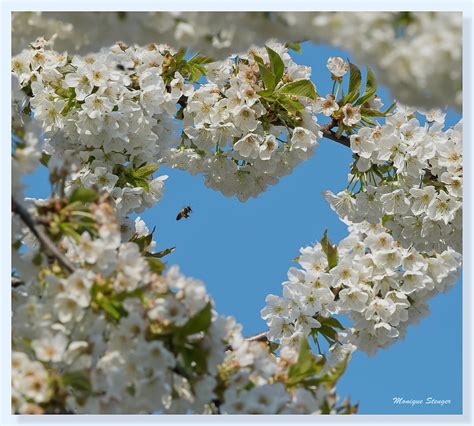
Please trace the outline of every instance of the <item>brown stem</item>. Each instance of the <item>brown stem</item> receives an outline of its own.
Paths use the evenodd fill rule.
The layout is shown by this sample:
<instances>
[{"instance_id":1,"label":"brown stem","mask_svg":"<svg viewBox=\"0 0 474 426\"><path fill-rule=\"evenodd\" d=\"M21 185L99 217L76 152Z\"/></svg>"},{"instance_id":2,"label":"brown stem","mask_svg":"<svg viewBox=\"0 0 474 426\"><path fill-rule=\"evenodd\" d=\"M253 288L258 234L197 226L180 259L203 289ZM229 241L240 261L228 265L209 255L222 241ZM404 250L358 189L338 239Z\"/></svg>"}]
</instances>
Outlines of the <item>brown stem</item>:
<instances>
[{"instance_id":1,"label":"brown stem","mask_svg":"<svg viewBox=\"0 0 474 426\"><path fill-rule=\"evenodd\" d=\"M71 273L75 271L75 268L71 261L61 252L59 250L46 233L41 226L37 224L26 209L13 198L12 199L12 211L20 217L24 223L36 237L41 245L51 256L55 257L61 266L66 270Z\"/></svg>"},{"instance_id":2,"label":"brown stem","mask_svg":"<svg viewBox=\"0 0 474 426\"><path fill-rule=\"evenodd\" d=\"M321 127L321 133L322 131L324 137L339 143L345 146L350 148L350 139L346 136L337 136L335 132L331 130L333 129L332 128L336 126L337 123L333 120L332 122L326 125L322 126Z\"/></svg>"}]
</instances>

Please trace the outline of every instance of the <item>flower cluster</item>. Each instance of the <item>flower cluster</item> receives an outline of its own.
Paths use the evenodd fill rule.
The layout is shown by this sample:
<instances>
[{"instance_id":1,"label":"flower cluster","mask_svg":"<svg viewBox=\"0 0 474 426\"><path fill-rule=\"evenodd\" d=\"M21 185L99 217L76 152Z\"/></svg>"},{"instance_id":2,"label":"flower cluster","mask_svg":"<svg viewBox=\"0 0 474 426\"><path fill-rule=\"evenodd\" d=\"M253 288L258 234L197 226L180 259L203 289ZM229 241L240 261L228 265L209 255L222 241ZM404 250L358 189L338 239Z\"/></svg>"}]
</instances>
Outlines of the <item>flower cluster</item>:
<instances>
[{"instance_id":1,"label":"flower cluster","mask_svg":"<svg viewBox=\"0 0 474 426\"><path fill-rule=\"evenodd\" d=\"M44 410L39 406L50 399L52 395L52 391L49 384L50 381L48 372L45 366L39 361L32 361L25 353L13 351L12 354L12 411L25 414L41 414Z\"/></svg>"},{"instance_id":2,"label":"flower cluster","mask_svg":"<svg viewBox=\"0 0 474 426\"><path fill-rule=\"evenodd\" d=\"M318 342L321 336L331 344L330 348L336 358L344 356L357 348L370 354L393 343L405 334L407 326L417 322L420 317L428 312L427 300L433 296L448 289L456 281L461 259L458 253L450 249L431 256L421 253L414 248L403 248L383 226L363 222L349 226L350 234L336 246L332 246L325 236L321 242L301 249L298 262L302 269L293 267L288 270L288 281L283 283L283 296L268 295L267 305L262 311L262 316L269 325L268 339L280 342L283 351L295 351L295 342L310 335ZM342 332L336 331L343 328L329 316L339 314L348 315L352 325Z\"/></svg>"},{"instance_id":3,"label":"flower cluster","mask_svg":"<svg viewBox=\"0 0 474 426\"><path fill-rule=\"evenodd\" d=\"M102 14L14 13L14 50L41 29L43 34L13 58L12 161L14 194L12 224L12 348L12 408L15 413L153 413L257 414L354 413L348 401L338 406L335 385L356 348L371 354L404 336L407 328L428 312L428 299L448 289L456 280L461 263L462 237L462 123L444 130L444 114L437 110L418 112L394 103L383 112L373 71L368 67L362 92L362 73L356 65L332 56L327 63L334 85L331 93L321 97L311 81L311 68L294 63L288 49L300 49L298 43L267 42L275 38L325 41L354 50L361 60L378 65L382 79L407 103L425 106L445 104L460 105L460 14L431 13L219 13L118 13ZM241 326L232 318L218 315L202 282L182 275L177 266L167 267L161 259L175 249L159 250L143 220L129 218L160 200L166 176L154 176L161 164L204 175L207 186L244 201L257 196L312 155L322 135L351 147L354 159L345 191L325 194L331 206L349 227L349 235L334 246L326 236L313 246L303 248L283 285L283 296L268 295L262 314L269 327L263 338L243 338ZM196 47L219 58L239 52L220 61L162 44L128 46L121 42L92 54L72 55L51 48L86 49L105 41L103 31L106 27L111 43L120 37L148 43L157 35L176 46ZM32 173L40 162L48 167L54 195L46 200L21 200L23 175ZM319 127L315 114L326 115L327 125ZM351 323L344 327L335 316L347 317ZM260 41L265 48L250 47ZM97 25L104 18L109 25Z\"/></svg>"},{"instance_id":4,"label":"flower cluster","mask_svg":"<svg viewBox=\"0 0 474 426\"><path fill-rule=\"evenodd\" d=\"M412 106L430 108L450 105L460 108L462 103L462 14L449 12L318 12L314 13L300 12L285 12L278 15L291 28L296 30L301 29L304 33L301 38L327 43L350 51L359 63L374 64L379 72L381 82L388 86L399 101Z\"/></svg>"},{"instance_id":5,"label":"flower cluster","mask_svg":"<svg viewBox=\"0 0 474 426\"><path fill-rule=\"evenodd\" d=\"M418 250L428 253L436 252L440 253L449 248L462 252L462 181L463 177L462 158L462 121L450 129L444 130L444 114L434 111L425 114L425 124L421 125L413 110L400 107L392 116L387 117L383 125L361 129L350 137L351 148L355 155L356 160L349 176L350 183L349 188L335 195L329 191L325 195L332 207L342 219L356 223L367 221L373 224L383 223L391 232L394 238L406 248L413 246Z\"/></svg>"},{"instance_id":6,"label":"flower cluster","mask_svg":"<svg viewBox=\"0 0 474 426\"><path fill-rule=\"evenodd\" d=\"M176 149L172 149L166 161L170 165L188 170L193 174L204 173L206 185L222 192L226 195L236 195L242 202L266 190L268 185L276 183L279 177L288 174L299 164L313 154L320 132L314 117L314 99L316 95L314 87L310 81L310 68L295 64L283 45L270 43L265 49L252 48L248 53L208 65L206 74L208 83L203 85L188 97L186 106L183 110L183 131L182 142Z\"/></svg>"},{"instance_id":7,"label":"flower cluster","mask_svg":"<svg viewBox=\"0 0 474 426\"><path fill-rule=\"evenodd\" d=\"M153 173L158 168L159 149L177 140L175 126L172 117L176 110L176 102L188 88L182 85L183 79L178 73L170 75L167 65L175 52L162 45L151 45L146 48L131 48L121 45L116 45L97 54L80 57L59 53L49 49L44 40L39 40L12 60L12 71L30 100L24 109L32 109L35 119L43 126L45 143L44 148L52 175L62 176L67 173L69 179L63 183L68 194L77 186L96 187L111 192L121 216L153 205L162 195L164 176L153 178Z\"/></svg>"},{"instance_id":8,"label":"flower cluster","mask_svg":"<svg viewBox=\"0 0 474 426\"><path fill-rule=\"evenodd\" d=\"M86 13L40 13L17 12L13 14L13 41L15 53L25 47L27 43L39 36L57 36L56 44L60 49L91 51L120 40L145 44L157 39L164 40L175 46L190 47L212 56L221 58L232 53L242 52L255 43L263 44L272 37L281 40L310 40L318 43L323 42L350 50L360 62L374 64L380 72L381 81L390 87L401 102L420 107L441 107L447 104L461 107L462 14L449 12L248 12L218 13L214 12Z\"/></svg>"},{"instance_id":9,"label":"flower cluster","mask_svg":"<svg viewBox=\"0 0 474 426\"><path fill-rule=\"evenodd\" d=\"M198 56L185 60L183 51L176 52L166 46L151 44L147 48L129 47L119 44L93 55L72 57L45 48L45 40L40 40L12 60L12 71L30 97L28 105L44 128L46 141L45 150L50 157L50 169L58 169L55 175L62 176L61 170L75 171L65 184L68 193L78 186L103 188L112 194L121 216L148 208L161 197L164 176L152 179L153 173L161 162L206 175L206 184L228 195L237 195L242 201L260 193L312 154L321 134L313 116L316 91L310 80L310 69L293 63L284 45L272 44L265 49L253 49L247 54L204 66L210 59ZM205 73L208 81L197 89L191 82ZM181 139L178 130L178 118L182 120ZM74 155L80 147L80 156Z\"/></svg>"},{"instance_id":10,"label":"flower cluster","mask_svg":"<svg viewBox=\"0 0 474 426\"><path fill-rule=\"evenodd\" d=\"M160 259L165 252L152 253L152 236L138 220L136 230L128 241L123 241L123 235L107 196L98 198L91 190L82 187L75 190L69 199L55 198L36 202L29 210L75 267L71 274L31 242L33 238L27 230L21 228L14 236L14 248L19 251L24 243L27 251L14 257L14 266L20 285L13 289L13 411L19 413L177 413L318 413L351 410L350 404L336 407L337 400L333 387L346 365L327 365L323 358L316 359L303 345L299 358L292 361L275 356L264 343L244 340L235 319L217 314L202 282L186 277L174 266L163 273L164 265ZM312 366L306 378L317 374L318 385L303 383L300 370Z\"/></svg>"},{"instance_id":11,"label":"flower cluster","mask_svg":"<svg viewBox=\"0 0 474 426\"><path fill-rule=\"evenodd\" d=\"M347 361L340 362L335 369L321 356L315 357L304 340L298 347L299 357L290 362L291 368L287 368L288 359L276 363L274 355L270 354L265 343L237 341L239 345L236 350L229 352L224 363L220 368L220 376L228 386L222 395L225 403L220 406L220 412L224 414L321 414L336 413L343 409L343 405L336 407L337 398L331 386L330 375L341 376ZM326 384L315 389L306 388L298 383L309 379L310 376L322 383ZM288 387L293 387L293 391L288 392ZM308 375L303 378L302 373Z\"/></svg>"}]
</instances>

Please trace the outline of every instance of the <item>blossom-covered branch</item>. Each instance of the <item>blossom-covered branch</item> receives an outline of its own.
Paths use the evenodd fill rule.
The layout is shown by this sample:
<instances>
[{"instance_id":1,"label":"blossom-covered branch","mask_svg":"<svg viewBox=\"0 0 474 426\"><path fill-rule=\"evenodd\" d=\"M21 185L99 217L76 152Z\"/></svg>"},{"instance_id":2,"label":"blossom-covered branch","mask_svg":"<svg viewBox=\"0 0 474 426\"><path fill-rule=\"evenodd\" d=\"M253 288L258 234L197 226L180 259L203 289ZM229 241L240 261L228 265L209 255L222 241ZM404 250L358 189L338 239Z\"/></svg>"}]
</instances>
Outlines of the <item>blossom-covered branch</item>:
<instances>
[{"instance_id":1,"label":"blossom-covered branch","mask_svg":"<svg viewBox=\"0 0 474 426\"><path fill-rule=\"evenodd\" d=\"M347 95L341 90L349 65L340 58L329 58L328 67L335 84L333 93L320 97L310 79L311 68L295 64L284 45L274 43L219 62L198 55L185 59L185 50L177 51L166 45L151 45L145 48L120 44L94 55L70 57L48 49L45 40L38 40L32 47L14 58L11 66L26 97L27 107L35 112L35 118L42 123L46 138L45 151L51 168L61 168L65 162L76 171L64 185L67 194L80 184L90 188L99 183L111 193L122 217L132 212L139 213L161 198L165 176L152 178L160 164L182 168L194 174L204 173L206 185L244 201L261 193L312 155L322 136L348 146L349 136L357 126L371 125L373 116L382 117L388 113L379 110L382 105L377 97L375 80L371 71L367 77L365 90L361 93L362 80L360 70L350 63L350 82ZM316 120L316 113L329 117L330 124L320 126ZM80 157L73 155L78 142L84 148Z\"/></svg>"},{"instance_id":2,"label":"blossom-covered branch","mask_svg":"<svg viewBox=\"0 0 474 426\"><path fill-rule=\"evenodd\" d=\"M353 412L355 408L346 402L339 406L333 388L348 362L334 363L313 355L307 342L302 342L298 357L289 359L276 356L257 340L247 341L242 337L241 328L233 318L217 315L201 281L183 276L176 266L164 269L160 253L154 253L151 235L147 230L137 231L128 241L124 241L109 197L78 188L68 200L47 199L35 207L40 220L59 202L71 212L60 219L59 229L67 229L64 225L76 211L90 219L83 223L83 234L66 233L59 236L61 245L67 248L66 254L77 266L73 274L66 274L40 257L36 262L40 269L37 275L26 277L20 293L13 289L13 411L21 413L153 413L242 413L253 414ZM51 224L47 232L54 232Z\"/></svg>"},{"instance_id":3,"label":"blossom-covered branch","mask_svg":"<svg viewBox=\"0 0 474 426\"><path fill-rule=\"evenodd\" d=\"M67 257L64 256L38 224L34 220L25 208L12 197L12 209L13 213L17 214L38 240L43 248L53 256L65 270L71 273L76 269Z\"/></svg>"},{"instance_id":4,"label":"blossom-covered branch","mask_svg":"<svg viewBox=\"0 0 474 426\"><path fill-rule=\"evenodd\" d=\"M53 39L39 38L13 58L13 163L12 237L14 280L21 280L21 288L13 287L13 411L20 413L168 413L241 414L352 413L358 408L346 402L338 405L334 386L357 348L370 354L393 343L427 311L427 300L453 285L461 264L462 182L462 123L444 130L444 115L438 111L417 112L395 102L385 108L377 94L377 83L371 67L363 74L358 66L339 57L328 58L327 66L333 85L330 93L320 93L311 78L311 68L296 63L289 51L300 47L292 43L267 42L218 61L202 54L190 55L187 50L154 43L144 47L119 42L92 54L74 55L52 50ZM348 227L348 237L333 245L326 232L320 242L301 249L297 267L290 268L281 296L269 295L261 314L270 329L246 339L235 319L218 314L202 282L182 275L177 266L168 267L163 260L173 249L159 248L143 219L129 217L160 201L167 176L155 176L162 164L204 175L206 185L243 201L257 196L311 156L323 136L351 149L353 157L347 188L336 194L326 192L328 202ZM33 172L40 162L48 168L53 193L47 199L19 201L23 190L22 175ZM185 14L168 28L172 32L179 27L182 34L195 32L198 14ZM224 52L229 34L222 32L211 41L214 50ZM307 16L313 27L334 20L332 15ZM274 14L285 29L293 28L293 14ZM54 20L58 40L73 29ZM416 30L426 19L420 17L409 23ZM398 15L384 14L381 25L385 28L387 19ZM348 322L343 325L337 316L347 314ZM150 14L132 15L138 20L150 18ZM256 24L269 17L257 15ZM409 39L416 45L417 31Z\"/></svg>"},{"instance_id":5,"label":"blossom-covered branch","mask_svg":"<svg viewBox=\"0 0 474 426\"><path fill-rule=\"evenodd\" d=\"M14 54L18 53L38 36L54 37L57 49L89 53L119 40L144 44L159 40L165 41L176 47L186 47L220 59L232 54L245 52L252 44L265 44L272 38L286 43L307 40L317 43L325 43L350 51L360 63L374 64L382 83L386 84L400 102L422 108L432 108L450 105L460 108L462 101L462 12L307 12L288 12L134 12L83 13L75 12L14 12L12 21Z\"/></svg>"},{"instance_id":6,"label":"blossom-covered branch","mask_svg":"<svg viewBox=\"0 0 474 426\"><path fill-rule=\"evenodd\" d=\"M347 314L352 322L350 326L341 329L336 333L343 345L332 345L335 351L353 350L357 348L370 354L393 343L405 335L407 326L416 322L429 311L427 301L439 293L447 291L457 280L462 260L462 123L443 131L444 115L439 113L426 116L426 124L421 125L413 110L399 107L382 126L362 129L350 136L350 144L355 160L351 168L348 187L335 195L331 192L325 193L330 205L349 227L349 235L337 245L332 245L326 236L316 245L302 248L297 261L302 268L290 268L282 297L271 295L267 297L267 305L262 311L262 317L267 320L270 329L267 335L270 341L277 341L295 351L295 336L317 336L325 333L326 327L321 319L328 315Z\"/></svg>"}]
</instances>

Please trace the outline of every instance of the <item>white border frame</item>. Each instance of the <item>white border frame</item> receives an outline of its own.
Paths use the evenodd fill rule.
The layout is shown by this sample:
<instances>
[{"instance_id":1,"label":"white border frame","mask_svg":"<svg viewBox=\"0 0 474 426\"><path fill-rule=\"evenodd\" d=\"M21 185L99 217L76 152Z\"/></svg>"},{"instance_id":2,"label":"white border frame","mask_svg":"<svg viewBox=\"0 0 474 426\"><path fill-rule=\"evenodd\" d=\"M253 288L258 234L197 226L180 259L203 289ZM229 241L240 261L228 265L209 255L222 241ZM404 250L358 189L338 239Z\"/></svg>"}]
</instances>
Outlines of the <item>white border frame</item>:
<instances>
[{"instance_id":1,"label":"white border frame","mask_svg":"<svg viewBox=\"0 0 474 426\"><path fill-rule=\"evenodd\" d=\"M464 167L464 224L463 311L463 415L406 415L306 416L209 416L205 415L187 416L178 415L162 416L140 415L49 415L39 416L11 415L11 385L10 381L11 365L10 335L11 331L11 305L10 280L11 256L10 252L11 230L10 196L11 184L10 144L5 143L11 136L10 110L11 88L10 66L11 50L11 11L147 11L151 10L170 11L255 11L280 10L305 11L463 11L463 115L469 119L464 122L464 165L474 165L473 132L473 125L469 118L473 119L473 24L473 3L468 0L452 0L448 1L434 0L399 0L394 4L380 0L341 0L319 4L313 3L308 0L292 0L288 2L281 0L239 0L238 5L235 0L200 0L198 4L191 0L183 0L170 2L138 0L130 1L118 0L114 1L70 0L1 0L1 81L0 119L2 140L0 147L0 181L3 185L0 194L0 218L2 239L0 262L1 279L0 292L0 340L4 349L0 353L0 388L2 397L0 403L0 425L39 424L43 425L52 424L92 425L111 424L117 425L158 424L241 424L250 425L264 423L287 424L366 424L407 425L422 424L435 425L472 424L472 384L473 380L472 357L472 345L474 293L471 286L473 275L473 227L468 218L474 217L472 206L473 172L471 167Z\"/></svg>"}]
</instances>

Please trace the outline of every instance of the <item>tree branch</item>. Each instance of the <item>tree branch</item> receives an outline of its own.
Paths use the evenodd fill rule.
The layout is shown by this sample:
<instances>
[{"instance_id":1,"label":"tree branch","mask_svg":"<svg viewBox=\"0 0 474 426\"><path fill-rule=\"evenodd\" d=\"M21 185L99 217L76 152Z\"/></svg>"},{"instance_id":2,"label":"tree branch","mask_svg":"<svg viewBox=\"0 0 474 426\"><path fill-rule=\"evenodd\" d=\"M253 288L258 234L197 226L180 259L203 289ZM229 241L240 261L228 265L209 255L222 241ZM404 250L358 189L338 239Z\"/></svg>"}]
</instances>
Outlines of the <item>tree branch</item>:
<instances>
[{"instance_id":1,"label":"tree branch","mask_svg":"<svg viewBox=\"0 0 474 426\"><path fill-rule=\"evenodd\" d=\"M336 126L337 123L333 120L332 122L326 125L322 126L320 130L325 138L332 140L350 148L350 139L346 136L340 136L338 137L335 132L332 131L332 128Z\"/></svg>"},{"instance_id":2,"label":"tree branch","mask_svg":"<svg viewBox=\"0 0 474 426\"><path fill-rule=\"evenodd\" d=\"M40 244L51 256L55 257L61 266L66 270L71 273L75 271L75 268L71 261L59 250L46 233L41 226L36 223L27 210L12 197L12 211L19 216L26 226L28 227L38 240Z\"/></svg>"}]
</instances>

